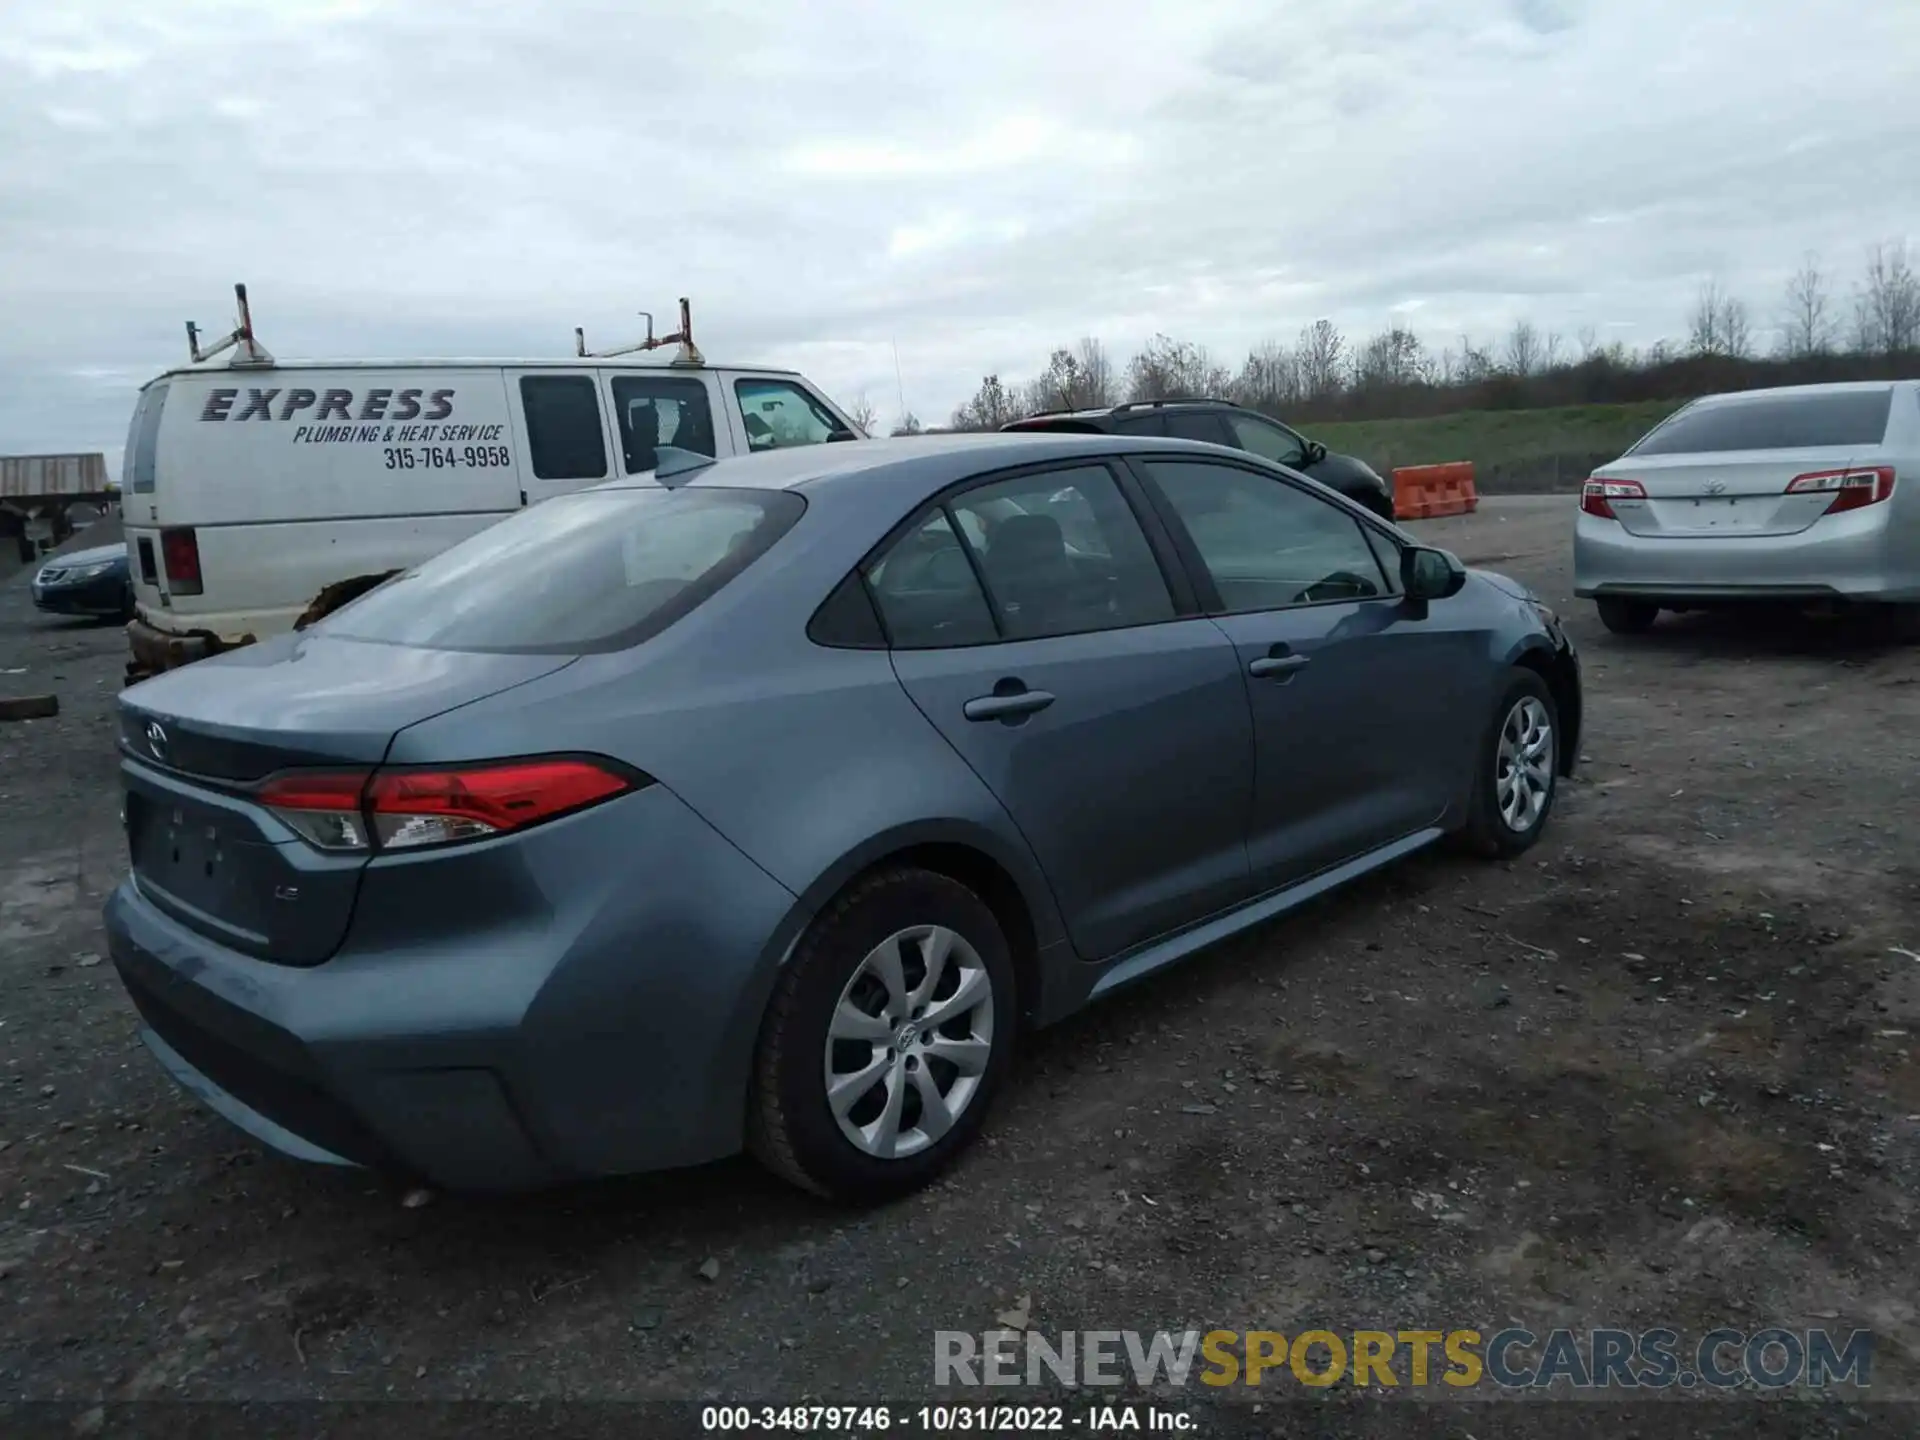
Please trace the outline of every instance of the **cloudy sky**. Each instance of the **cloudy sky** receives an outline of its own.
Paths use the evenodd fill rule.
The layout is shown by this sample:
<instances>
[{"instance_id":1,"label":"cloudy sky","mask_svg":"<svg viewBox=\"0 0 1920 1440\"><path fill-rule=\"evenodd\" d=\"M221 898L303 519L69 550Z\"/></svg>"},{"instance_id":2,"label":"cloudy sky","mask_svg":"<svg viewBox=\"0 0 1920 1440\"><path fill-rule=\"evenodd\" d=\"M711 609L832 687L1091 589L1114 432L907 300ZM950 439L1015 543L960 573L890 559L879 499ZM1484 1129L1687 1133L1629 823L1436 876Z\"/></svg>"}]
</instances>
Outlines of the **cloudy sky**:
<instances>
[{"instance_id":1,"label":"cloudy sky","mask_svg":"<svg viewBox=\"0 0 1920 1440\"><path fill-rule=\"evenodd\" d=\"M1682 333L1689 299L1711 274L1771 324L1787 272L1812 248L1849 284L1869 241L1920 236L1920 9L1914 0L1150 0L1091 3L907 0L459 0L0 0L0 453L120 448L136 385L184 356L183 320L225 333L235 279L249 283L261 340L279 355L567 354L576 323L602 344L636 337L638 309L667 313L687 293L710 358L797 365L839 398L940 419L989 371L1024 379L1053 345L1094 333L1122 359L1156 330L1195 340L1235 364L1250 345L1328 315L1353 333L1405 322L1434 344L1495 336L1517 317L1642 345Z\"/></svg>"}]
</instances>

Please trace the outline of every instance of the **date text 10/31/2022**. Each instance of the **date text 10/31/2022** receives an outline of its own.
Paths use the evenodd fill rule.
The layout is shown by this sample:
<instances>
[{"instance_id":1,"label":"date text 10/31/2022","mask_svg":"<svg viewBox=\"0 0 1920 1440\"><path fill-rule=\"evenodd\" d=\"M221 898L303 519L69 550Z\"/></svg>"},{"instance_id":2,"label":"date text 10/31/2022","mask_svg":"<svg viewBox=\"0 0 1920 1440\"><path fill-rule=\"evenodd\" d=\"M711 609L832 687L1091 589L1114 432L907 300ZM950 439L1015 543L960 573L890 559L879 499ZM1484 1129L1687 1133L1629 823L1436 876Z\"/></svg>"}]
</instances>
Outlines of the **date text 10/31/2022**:
<instances>
[{"instance_id":1,"label":"date text 10/31/2022","mask_svg":"<svg viewBox=\"0 0 1920 1440\"><path fill-rule=\"evenodd\" d=\"M1097 1432L1102 1433L1137 1432L1187 1435L1195 1430L1194 1418L1182 1409L1122 1402L1075 1407L1053 1404L1021 1405L998 1404L882 1405L709 1405L702 1408L699 1425L703 1432L763 1433L789 1431L870 1436L894 1432L930 1435Z\"/></svg>"}]
</instances>

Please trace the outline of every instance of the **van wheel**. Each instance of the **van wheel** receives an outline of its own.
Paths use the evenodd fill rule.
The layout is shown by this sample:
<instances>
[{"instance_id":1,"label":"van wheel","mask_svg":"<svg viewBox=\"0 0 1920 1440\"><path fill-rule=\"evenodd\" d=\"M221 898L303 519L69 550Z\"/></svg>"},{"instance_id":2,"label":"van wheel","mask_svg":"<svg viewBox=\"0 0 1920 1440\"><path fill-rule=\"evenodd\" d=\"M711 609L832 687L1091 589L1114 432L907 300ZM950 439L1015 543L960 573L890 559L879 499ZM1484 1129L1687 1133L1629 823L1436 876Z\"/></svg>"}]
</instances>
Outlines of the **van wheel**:
<instances>
[{"instance_id":1,"label":"van wheel","mask_svg":"<svg viewBox=\"0 0 1920 1440\"><path fill-rule=\"evenodd\" d=\"M1617 634L1636 634L1645 632L1655 623L1661 608L1653 602L1619 597L1601 597L1596 602L1597 610L1604 626L1611 632Z\"/></svg>"},{"instance_id":2,"label":"van wheel","mask_svg":"<svg viewBox=\"0 0 1920 1440\"><path fill-rule=\"evenodd\" d=\"M759 1040L748 1129L749 1149L770 1169L796 1185L836 1201L875 1202L910 1192L931 1180L971 1142L1010 1066L1017 1012L1013 966L1005 938L991 910L970 889L945 876L912 867L883 870L859 882L814 921L776 986Z\"/></svg>"},{"instance_id":3,"label":"van wheel","mask_svg":"<svg viewBox=\"0 0 1920 1440\"><path fill-rule=\"evenodd\" d=\"M1547 683L1533 670L1515 668L1502 691L1477 756L1474 789L1467 822L1458 837L1464 847L1487 858L1509 859L1532 847L1546 827L1557 793L1560 763L1558 711Z\"/></svg>"}]
</instances>

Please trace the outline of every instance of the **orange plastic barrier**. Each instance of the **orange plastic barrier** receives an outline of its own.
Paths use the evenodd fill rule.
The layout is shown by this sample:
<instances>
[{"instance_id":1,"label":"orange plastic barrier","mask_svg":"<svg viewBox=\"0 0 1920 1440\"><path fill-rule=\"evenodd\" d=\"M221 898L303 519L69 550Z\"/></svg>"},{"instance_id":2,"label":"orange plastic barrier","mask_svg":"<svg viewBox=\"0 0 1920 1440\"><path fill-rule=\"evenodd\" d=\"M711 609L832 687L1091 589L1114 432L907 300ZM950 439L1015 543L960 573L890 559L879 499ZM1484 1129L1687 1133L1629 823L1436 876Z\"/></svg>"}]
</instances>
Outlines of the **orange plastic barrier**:
<instances>
[{"instance_id":1,"label":"orange plastic barrier","mask_svg":"<svg viewBox=\"0 0 1920 1440\"><path fill-rule=\"evenodd\" d=\"M1471 513L1477 509L1474 467L1470 461L1396 468L1393 472L1394 515L1397 520L1430 518Z\"/></svg>"}]
</instances>

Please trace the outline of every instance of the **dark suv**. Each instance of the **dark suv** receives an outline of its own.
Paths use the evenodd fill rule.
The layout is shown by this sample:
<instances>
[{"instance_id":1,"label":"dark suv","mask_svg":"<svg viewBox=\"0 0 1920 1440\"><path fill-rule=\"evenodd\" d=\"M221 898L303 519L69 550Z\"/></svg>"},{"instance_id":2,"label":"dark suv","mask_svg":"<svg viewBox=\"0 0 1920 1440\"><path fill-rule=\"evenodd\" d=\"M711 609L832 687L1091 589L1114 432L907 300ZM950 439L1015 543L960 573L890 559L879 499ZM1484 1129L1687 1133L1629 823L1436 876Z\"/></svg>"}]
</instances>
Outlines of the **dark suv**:
<instances>
[{"instance_id":1,"label":"dark suv","mask_svg":"<svg viewBox=\"0 0 1920 1440\"><path fill-rule=\"evenodd\" d=\"M1075 431L1161 436L1203 441L1241 450L1286 466L1345 495L1382 518L1393 519L1392 488L1364 461L1337 453L1258 412L1222 400L1195 398L1132 402L1111 407L1065 412L1047 412L1003 425L1005 431Z\"/></svg>"}]
</instances>

